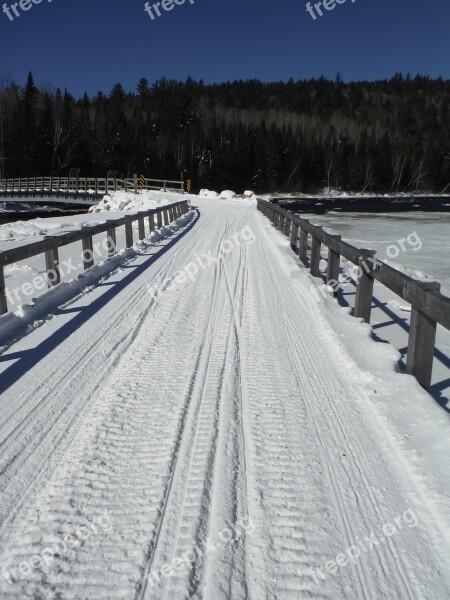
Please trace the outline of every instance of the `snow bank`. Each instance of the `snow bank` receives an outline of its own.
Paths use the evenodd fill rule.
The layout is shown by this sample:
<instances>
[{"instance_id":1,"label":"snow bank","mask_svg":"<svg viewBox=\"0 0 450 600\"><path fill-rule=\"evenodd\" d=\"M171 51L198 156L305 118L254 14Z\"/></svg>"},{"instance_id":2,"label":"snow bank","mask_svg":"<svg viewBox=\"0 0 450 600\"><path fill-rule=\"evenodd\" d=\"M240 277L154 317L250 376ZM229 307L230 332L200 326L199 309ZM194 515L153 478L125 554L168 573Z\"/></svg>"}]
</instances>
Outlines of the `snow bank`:
<instances>
[{"instance_id":1,"label":"snow bank","mask_svg":"<svg viewBox=\"0 0 450 600\"><path fill-rule=\"evenodd\" d=\"M174 192L154 191L143 191L137 194L133 192L118 191L104 196L102 200L97 205L90 208L89 212L95 213L107 211L126 211L138 209L151 209L170 204L182 200L182 194Z\"/></svg>"}]
</instances>

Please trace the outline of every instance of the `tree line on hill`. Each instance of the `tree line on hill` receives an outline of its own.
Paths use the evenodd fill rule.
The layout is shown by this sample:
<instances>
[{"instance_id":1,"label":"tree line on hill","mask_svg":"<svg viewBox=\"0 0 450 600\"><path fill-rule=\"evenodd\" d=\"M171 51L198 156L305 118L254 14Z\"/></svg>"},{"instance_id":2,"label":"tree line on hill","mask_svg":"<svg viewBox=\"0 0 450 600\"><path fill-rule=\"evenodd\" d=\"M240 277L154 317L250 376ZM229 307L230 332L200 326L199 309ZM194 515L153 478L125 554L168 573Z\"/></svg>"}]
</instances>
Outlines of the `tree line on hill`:
<instances>
[{"instance_id":1,"label":"tree line on hill","mask_svg":"<svg viewBox=\"0 0 450 600\"><path fill-rule=\"evenodd\" d=\"M70 168L80 168L80 176L104 177L109 170L117 171L118 176L129 177L136 173L159 179L179 179L182 173L193 180L194 188L209 187L215 189L253 189L257 192L315 191L325 187L356 191L401 192L433 191L442 192L450 189L450 81L420 76L413 78L396 74L391 80L345 83L339 74L334 81L323 78L309 80L267 83L254 80L208 85L189 78L184 82L162 79L151 84L145 79L139 80L135 93L127 93L119 82L108 95L100 92L94 97L75 98L69 91L54 90L47 86L37 89L31 73L24 87L6 79L0 85L0 170L8 177L27 177L47 175L67 175Z\"/></svg>"}]
</instances>

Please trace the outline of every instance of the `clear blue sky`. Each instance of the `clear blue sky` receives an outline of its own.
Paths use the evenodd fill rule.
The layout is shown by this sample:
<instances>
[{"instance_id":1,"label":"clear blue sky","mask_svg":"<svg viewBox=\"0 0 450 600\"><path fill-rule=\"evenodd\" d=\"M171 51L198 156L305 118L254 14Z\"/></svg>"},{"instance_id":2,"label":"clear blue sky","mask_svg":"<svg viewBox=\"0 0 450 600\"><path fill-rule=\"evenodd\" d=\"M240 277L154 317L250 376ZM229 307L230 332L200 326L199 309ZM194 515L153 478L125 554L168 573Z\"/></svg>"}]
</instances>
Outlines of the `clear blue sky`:
<instances>
[{"instance_id":1,"label":"clear blue sky","mask_svg":"<svg viewBox=\"0 0 450 600\"><path fill-rule=\"evenodd\" d=\"M305 10L306 0L195 0L192 6L189 0L152 21L144 9L144 0L51 0L43 1L12 21L0 11L0 76L7 74L22 85L29 70L33 72L37 85L48 81L55 87L68 88L73 94L109 92L114 83L120 81L126 89L134 90L140 77L153 81L162 76L184 80L188 76L210 82L255 78L266 81L309 78L323 75L332 78L340 71L345 81L391 77L395 72L450 77L450 0L349 0L314 21ZM15 0L7 0L8 6Z\"/></svg>"}]
</instances>

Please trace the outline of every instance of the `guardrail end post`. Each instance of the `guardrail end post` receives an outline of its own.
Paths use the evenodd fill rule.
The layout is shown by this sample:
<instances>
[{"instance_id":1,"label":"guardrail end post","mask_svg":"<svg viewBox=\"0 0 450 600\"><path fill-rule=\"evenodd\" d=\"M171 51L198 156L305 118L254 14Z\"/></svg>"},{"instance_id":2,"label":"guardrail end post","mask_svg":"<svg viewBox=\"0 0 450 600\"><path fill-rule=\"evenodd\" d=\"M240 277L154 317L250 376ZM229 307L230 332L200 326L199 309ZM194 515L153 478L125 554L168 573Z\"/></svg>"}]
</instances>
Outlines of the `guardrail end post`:
<instances>
[{"instance_id":1,"label":"guardrail end post","mask_svg":"<svg viewBox=\"0 0 450 600\"><path fill-rule=\"evenodd\" d=\"M410 327L408 344L406 370L408 374L413 375L422 386L428 390L431 384L436 334L437 323L432 319L420 311L420 307L411 306L411 310ZM440 283L436 282L419 282L415 281L414 284L420 286L426 291L440 291Z\"/></svg>"}]
</instances>

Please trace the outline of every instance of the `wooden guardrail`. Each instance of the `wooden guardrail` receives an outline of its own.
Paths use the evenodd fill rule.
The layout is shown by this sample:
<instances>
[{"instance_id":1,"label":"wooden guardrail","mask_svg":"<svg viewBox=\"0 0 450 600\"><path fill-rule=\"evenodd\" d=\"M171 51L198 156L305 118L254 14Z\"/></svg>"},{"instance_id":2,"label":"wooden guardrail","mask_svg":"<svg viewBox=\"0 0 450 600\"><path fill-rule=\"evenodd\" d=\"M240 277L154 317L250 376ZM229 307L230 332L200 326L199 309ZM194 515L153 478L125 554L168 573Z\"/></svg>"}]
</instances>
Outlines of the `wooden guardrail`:
<instances>
[{"instance_id":1,"label":"wooden guardrail","mask_svg":"<svg viewBox=\"0 0 450 600\"><path fill-rule=\"evenodd\" d=\"M137 192L140 190L159 190L184 192L184 181L150 179L146 178L141 186L140 180L133 178L122 179L114 178L90 178L68 177L36 177L32 178L0 179L0 193L21 193L26 192L31 193L68 192L72 193L95 194L107 193L120 190Z\"/></svg>"},{"instance_id":2,"label":"wooden guardrail","mask_svg":"<svg viewBox=\"0 0 450 600\"><path fill-rule=\"evenodd\" d=\"M189 203L185 201L175 203L125 216L121 218L108 220L103 224L82 227L78 230L51 236L47 236L41 240L32 242L0 252L0 315L8 313L8 308L4 274L4 267L11 264L45 253L48 288L51 288L61 282L60 276L58 250L61 247L82 240L83 255L83 265L85 270L94 265L93 236L103 233L107 234L107 245L108 257L114 256L117 250L116 241L116 228L125 225L126 249L133 246L133 236L132 223L138 220L139 232L139 240L145 239L145 219L148 218L148 227L150 233L174 221L189 211Z\"/></svg>"},{"instance_id":3,"label":"wooden guardrail","mask_svg":"<svg viewBox=\"0 0 450 600\"><path fill-rule=\"evenodd\" d=\"M316 277L321 277L319 268L322 244L328 248L328 264L326 277L327 283L336 293L339 287L339 273L341 256L359 267L355 304L353 315L370 324L374 281L378 281L412 306L411 314L406 368L408 373L413 375L424 388L429 389L431 382L437 323L450 331L450 299L440 293L440 282L421 282L406 275L377 259L375 250L359 249L343 241L339 235L332 235L303 218L262 199L258 199L258 209L282 232L290 238L291 247L298 254L301 261L306 265L309 251L309 263L310 273Z\"/></svg>"}]
</instances>

